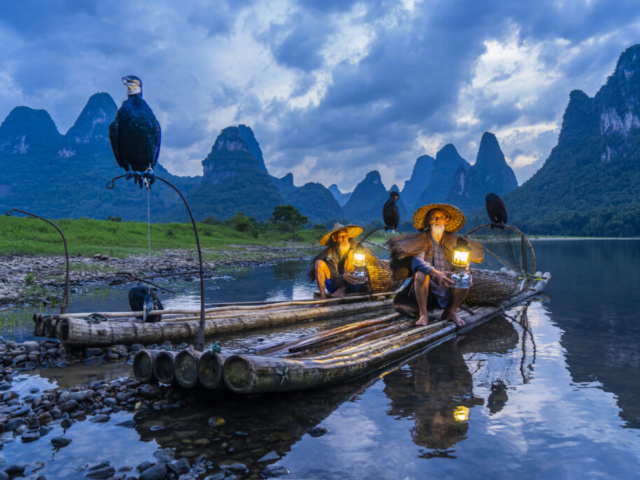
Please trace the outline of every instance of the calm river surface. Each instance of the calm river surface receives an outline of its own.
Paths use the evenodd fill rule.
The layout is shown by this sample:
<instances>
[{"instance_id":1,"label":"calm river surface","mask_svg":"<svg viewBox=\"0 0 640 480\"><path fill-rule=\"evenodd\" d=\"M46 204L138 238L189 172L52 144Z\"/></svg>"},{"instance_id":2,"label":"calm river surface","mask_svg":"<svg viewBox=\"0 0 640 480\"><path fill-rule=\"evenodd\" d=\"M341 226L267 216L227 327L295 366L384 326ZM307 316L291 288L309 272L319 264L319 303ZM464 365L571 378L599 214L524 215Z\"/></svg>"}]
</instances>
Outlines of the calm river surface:
<instances>
[{"instance_id":1,"label":"calm river surface","mask_svg":"<svg viewBox=\"0 0 640 480\"><path fill-rule=\"evenodd\" d=\"M208 474L215 474L221 462L235 460L249 466L253 478L268 464L280 465L292 472L284 478L520 478L640 478L640 330L636 301L640 275L640 241L535 241L538 269L554 274L546 292L551 299L516 309L472 331L457 342L449 342L378 374L336 388L302 393L237 397L228 394L192 393L183 409L141 414L117 413L105 425L78 421L65 434L74 440L66 449L53 449L46 436L33 444L7 443L0 452L0 462L44 465L36 474L52 478L85 478L75 468L109 459L116 468L155 460L159 456L188 457L192 462L202 454L211 462ZM302 277L306 262L288 262L207 281L208 302L308 298L313 289ZM20 377L26 379L17 384L22 395L37 387L42 390L128 374L129 365L81 366ZM115 289L72 297L73 311L127 309L126 290ZM187 303L197 304L197 283L171 283L166 286L182 291L179 295L164 295L168 306ZM28 340L30 325L15 322L5 326L5 336ZM223 417L227 425L213 429L206 423L210 417ZM327 428L327 433L317 438L308 433L316 426ZM223 346L247 340L221 338ZM133 419L135 428L125 428L116 424ZM266 454L273 452L269 461L257 462ZM300 335L290 330L273 335ZM62 434L60 425L48 437Z\"/></svg>"}]
</instances>

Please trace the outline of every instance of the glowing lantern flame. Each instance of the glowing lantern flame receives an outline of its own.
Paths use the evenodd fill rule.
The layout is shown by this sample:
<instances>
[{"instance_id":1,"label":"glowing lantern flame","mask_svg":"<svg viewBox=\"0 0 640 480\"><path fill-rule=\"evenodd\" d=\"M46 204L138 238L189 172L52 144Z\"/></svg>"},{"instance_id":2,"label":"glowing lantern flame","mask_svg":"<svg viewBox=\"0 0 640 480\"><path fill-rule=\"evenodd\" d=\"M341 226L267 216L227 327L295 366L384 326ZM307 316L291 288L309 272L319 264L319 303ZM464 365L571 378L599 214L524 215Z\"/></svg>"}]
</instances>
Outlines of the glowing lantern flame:
<instances>
[{"instance_id":1,"label":"glowing lantern flame","mask_svg":"<svg viewBox=\"0 0 640 480\"><path fill-rule=\"evenodd\" d=\"M458 406L455 410L453 415L455 420L459 422L463 421L467 421L469 418L469 408L464 406Z\"/></svg>"}]
</instances>

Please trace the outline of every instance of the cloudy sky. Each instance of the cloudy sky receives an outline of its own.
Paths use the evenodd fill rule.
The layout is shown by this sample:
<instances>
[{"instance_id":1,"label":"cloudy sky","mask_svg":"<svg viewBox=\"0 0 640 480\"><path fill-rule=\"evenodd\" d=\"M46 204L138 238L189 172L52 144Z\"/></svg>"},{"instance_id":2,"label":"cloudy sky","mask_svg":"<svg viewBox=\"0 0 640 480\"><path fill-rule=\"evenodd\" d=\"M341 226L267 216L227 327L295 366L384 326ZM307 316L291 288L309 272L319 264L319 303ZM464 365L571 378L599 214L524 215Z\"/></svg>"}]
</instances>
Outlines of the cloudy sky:
<instances>
[{"instance_id":1,"label":"cloudy sky","mask_svg":"<svg viewBox=\"0 0 640 480\"><path fill-rule=\"evenodd\" d=\"M69 130L91 93L106 91L119 103L126 98L120 77L132 73L144 79L144 95L163 127L162 163L175 174L201 174L201 163L222 127L242 123L253 127L271 173L277 177L293 171L296 185L317 181L349 191L371 170L379 170L387 187L408 179L417 156L434 153L447 143L453 143L464 158L474 163L482 132L494 131L521 184L542 165L556 142L570 90L581 89L592 97L613 70L621 51L640 40L640 3L636 0L475 1L437 0L264 0L149 1L25 0L0 3L0 119L18 104L49 111L62 134Z\"/></svg>"}]
</instances>

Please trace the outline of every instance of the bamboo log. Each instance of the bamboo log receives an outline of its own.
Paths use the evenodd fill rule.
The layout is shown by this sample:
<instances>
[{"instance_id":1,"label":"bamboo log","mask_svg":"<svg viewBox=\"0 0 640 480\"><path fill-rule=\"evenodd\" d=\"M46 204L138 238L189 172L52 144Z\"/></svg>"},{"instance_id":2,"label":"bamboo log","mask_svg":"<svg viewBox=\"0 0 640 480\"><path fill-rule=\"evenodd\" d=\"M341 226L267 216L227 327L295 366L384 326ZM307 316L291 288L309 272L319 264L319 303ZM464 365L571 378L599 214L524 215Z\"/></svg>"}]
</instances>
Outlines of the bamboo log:
<instances>
[{"instance_id":1,"label":"bamboo log","mask_svg":"<svg viewBox=\"0 0 640 480\"><path fill-rule=\"evenodd\" d=\"M56 325L58 321L57 319L50 317L48 317L44 320L43 325L43 336L50 338L56 338L55 335L56 329Z\"/></svg>"},{"instance_id":2,"label":"bamboo log","mask_svg":"<svg viewBox=\"0 0 640 480\"><path fill-rule=\"evenodd\" d=\"M39 314L34 314L33 318L35 323L34 330L34 335L37 336L43 336L44 334L43 329L44 325L44 316Z\"/></svg>"},{"instance_id":3,"label":"bamboo log","mask_svg":"<svg viewBox=\"0 0 640 480\"><path fill-rule=\"evenodd\" d=\"M199 320L179 322L139 323L127 322L112 322L90 323L81 319L62 319L60 339L65 346L82 347L92 346L97 347L105 347L116 344L130 345L136 343L147 344L160 343L168 340L172 342L193 339L199 325ZM270 312L259 315L230 317L205 321L205 335L209 336L286 325L386 309L390 308L392 300L385 300L287 311L283 312Z\"/></svg>"},{"instance_id":4,"label":"bamboo log","mask_svg":"<svg viewBox=\"0 0 640 480\"><path fill-rule=\"evenodd\" d=\"M382 297L387 297L396 293L394 292L383 292L365 295L346 296L342 298L334 298L320 299L271 302L266 302L262 304L245 305L244 303L234 304L220 304L225 306L205 309L205 314L217 313L227 311L235 311L242 312L246 311L275 309L294 306L343 304L348 303L364 301L373 301L378 300ZM155 310L149 313L149 315L169 315L174 314L200 316L200 310L190 309L168 309L166 310ZM143 312L93 312L108 318L139 318L143 316ZM71 313L56 315L56 317L61 319L82 318L87 317L93 313Z\"/></svg>"},{"instance_id":5,"label":"bamboo log","mask_svg":"<svg viewBox=\"0 0 640 480\"><path fill-rule=\"evenodd\" d=\"M209 351L205 351L201 356L198 368L198 378L200 382L205 388L212 389L216 389L227 388L223 381L223 365L225 361L230 355L226 353L217 353Z\"/></svg>"},{"instance_id":6,"label":"bamboo log","mask_svg":"<svg viewBox=\"0 0 640 480\"><path fill-rule=\"evenodd\" d=\"M153 372L156 379L160 382L166 384L172 384L175 380L175 357L177 356L178 352L164 350L160 350L157 354L155 359Z\"/></svg>"},{"instance_id":7,"label":"bamboo log","mask_svg":"<svg viewBox=\"0 0 640 480\"><path fill-rule=\"evenodd\" d=\"M448 322L437 322L423 327L419 327L399 334L395 334L336 352L309 358L284 358L244 355L234 355L228 358L223 367L223 377L226 385L233 391L240 393L285 391L306 389L332 385L350 380L382 367L424 348L430 348L456 336L456 326ZM524 291L505 301L498 307L483 307L474 311L474 315L465 315L466 325L460 329L461 333L489 320L507 309L532 297L542 290L550 278L550 274L545 274L542 279L531 289Z\"/></svg>"},{"instance_id":8,"label":"bamboo log","mask_svg":"<svg viewBox=\"0 0 640 480\"><path fill-rule=\"evenodd\" d=\"M136 379L142 383L149 383L155 379L154 370L155 360L159 351L157 350L139 350L134 357L133 364L133 370Z\"/></svg>"},{"instance_id":9,"label":"bamboo log","mask_svg":"<svg viewBox=\"0 0 640 480\"><path fill-rule=\"evenodd\" d=\"M202 352L191 350L183 350L178 353L175 358L175 377L179 385L185 388L193 388L199 384L198 378L199 362Z\"/></svg>"}]
</instances>

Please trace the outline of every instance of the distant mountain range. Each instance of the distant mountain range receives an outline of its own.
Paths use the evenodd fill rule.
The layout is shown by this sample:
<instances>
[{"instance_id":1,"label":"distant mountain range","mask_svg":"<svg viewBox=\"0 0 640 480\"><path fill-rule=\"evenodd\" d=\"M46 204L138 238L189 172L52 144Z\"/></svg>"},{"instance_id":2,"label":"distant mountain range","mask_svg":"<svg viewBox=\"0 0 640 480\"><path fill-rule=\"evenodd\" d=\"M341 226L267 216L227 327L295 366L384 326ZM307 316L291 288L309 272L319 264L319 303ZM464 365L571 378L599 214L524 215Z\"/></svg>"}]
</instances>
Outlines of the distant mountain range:
<instances>
[{"instance_id":1,"label":"distant mountain range","mask_svg":"<svg viewBox=\"0 0 640 480\"><path fill-rule=\"evenodd\" d=\"M459 156L454 144L445 145L434 157L423 155L417 159L410 177L401 190L396 186L386 190L377 171L370 171L351 193L342 193L335 183L328 188L313 182L296 187L292 173L279 178L269 175L263 154L251 128L245 125L231 126L221 131L203 165L203 176L185 177L173 175L158 163L156 173L178 186L186 196L197 218L215 217L223 220L240 211L262 220L268 219L276 205L293 204L314 223L331 224L335 221L364 223L381 219L382 206L393 189L400 190L399 208L402 222L408 222L415 208L428 203L448 202L459 206L468 216L468 226L487 223L483 197L491 191L503 196L509 212L509 222L530 233L621 236L640 235L640 153L640 45L635 45L622 53L615 71L593 99L580 91L571 92L558 142L541 169L519 188L494 134L484 132L474 165ZM114 190L104 188L108 180L123 173L114 160L108 138L108 127L118 108L107 93L98 93L91 97L67 134L61 134L47 112L24 107L14 108L0 126L0 210L16 207L51 218L119 216L127 220L146 220L146 193L121 179ZM152 221L185 221L188 217L176 193L158 182L151 191Z\"/></svg>"},{"instance_id":2,"label":"distant mountain range","mask_svg":"<svg viewBox=\"0 0 640 480\"><path fill-rule=\"evenodd\" d=\"M640 45L634 45L621 54L614 72L592 99L579 89L572 92L565 112L557 146L553 148L543 167L521 186L504 197L510 217L508 221L528 233L558 235L617 236L640 236ZM484 217L479 211L470 219L472 224L484 222Z\"/></svg>"}]
</instances>

